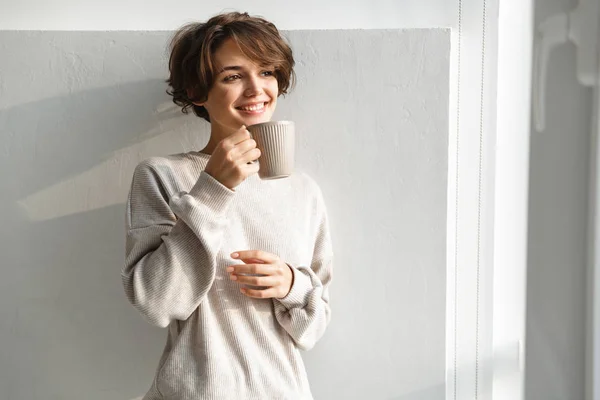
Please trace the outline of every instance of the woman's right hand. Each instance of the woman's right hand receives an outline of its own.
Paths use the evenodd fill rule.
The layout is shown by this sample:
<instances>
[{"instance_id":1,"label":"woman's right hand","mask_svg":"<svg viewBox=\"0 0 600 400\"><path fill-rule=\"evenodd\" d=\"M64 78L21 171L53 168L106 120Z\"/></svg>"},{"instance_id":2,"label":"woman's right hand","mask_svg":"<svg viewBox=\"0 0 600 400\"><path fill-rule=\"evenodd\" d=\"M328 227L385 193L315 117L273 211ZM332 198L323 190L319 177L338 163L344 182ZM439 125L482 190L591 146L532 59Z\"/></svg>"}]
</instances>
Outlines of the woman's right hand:
<instances>
[{"instance_id":1,"label":"woman's right hand","mask_svg":"<svg viewBox=\"0 0 600 400\"><path fill-rule=\"evenodd\" d=\"M249 176L259 171L259 164L252 161L257 160L261 154L260 150L256 146L256 142L251 138L250 133L243 125L239 130L224 139L218 143L209 160L204 171L222 184L232 190L241 183Z\"/></svg>"}]
</instances>

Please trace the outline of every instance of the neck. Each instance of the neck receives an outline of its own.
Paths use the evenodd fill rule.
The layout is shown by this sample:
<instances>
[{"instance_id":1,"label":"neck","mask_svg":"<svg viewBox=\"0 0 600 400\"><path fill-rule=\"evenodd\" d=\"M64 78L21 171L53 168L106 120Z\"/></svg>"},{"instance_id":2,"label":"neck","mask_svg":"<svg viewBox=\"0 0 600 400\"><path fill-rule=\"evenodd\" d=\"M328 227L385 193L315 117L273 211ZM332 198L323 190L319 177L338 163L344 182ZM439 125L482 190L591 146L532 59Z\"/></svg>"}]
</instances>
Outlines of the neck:
<instances>
[{"instance_id":1,"label":"neck","mask_svg":"<svg viewBox=\"0 0 600 400\"><path fill-rule=\"evenodd\" d=\"M199 152L211 155L214 151L219 142L236 132L241 126L237 127L226 127L215 123L211 123L211 132L210 136L209 141L201 151Z\"/></svg>"}]
</instances>

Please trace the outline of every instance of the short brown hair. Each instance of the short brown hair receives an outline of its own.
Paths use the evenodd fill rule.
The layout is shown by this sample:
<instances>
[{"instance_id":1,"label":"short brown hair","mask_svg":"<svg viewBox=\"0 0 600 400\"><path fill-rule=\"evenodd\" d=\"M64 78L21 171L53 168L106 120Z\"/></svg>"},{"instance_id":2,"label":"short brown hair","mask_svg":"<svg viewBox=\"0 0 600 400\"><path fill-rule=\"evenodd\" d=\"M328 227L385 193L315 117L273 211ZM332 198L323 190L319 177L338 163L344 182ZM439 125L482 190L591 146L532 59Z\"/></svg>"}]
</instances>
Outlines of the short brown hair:
<instances>
[{"instance_id":1,"label":"short brown hair","mask_svg":"<svg viewBox=\"0 0 600 400\"><path fill-rule=\"evenodd\" d=\"M294 61L292 51L274 24L260 17L251 16L247 13L231 12L214 16L204 23L193 22L185 25L176 31L170 43L169 77L166 81L173 90L167 90L174 103L182 107L182 112L186 115L191 107L197 116L211 122L207 111L204 107L195 105L191 102L205 102L209 91L213 85L215 76L214 54L222 43L229 38L233 39L245 56L260 66L271 66L275 68L275 74L278 84L279 95L286 94L295 84Z\"/></svg>"}]
</instances>

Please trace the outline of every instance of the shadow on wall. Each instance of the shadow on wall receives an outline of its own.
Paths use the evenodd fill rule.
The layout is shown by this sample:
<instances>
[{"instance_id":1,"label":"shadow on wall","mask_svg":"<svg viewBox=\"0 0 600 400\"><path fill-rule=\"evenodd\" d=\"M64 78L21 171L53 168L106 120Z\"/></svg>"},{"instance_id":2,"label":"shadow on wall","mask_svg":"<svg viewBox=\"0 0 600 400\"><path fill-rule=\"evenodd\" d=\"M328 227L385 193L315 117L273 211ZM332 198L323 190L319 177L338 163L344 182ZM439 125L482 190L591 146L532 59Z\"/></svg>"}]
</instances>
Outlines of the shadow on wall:
<instances>
[{"instance_id":1,"label":"shadow on wall","mask_svg":"<svg viewBox=\"0 0 600 400\"><path fill-rule=\"evenodd\" d=\"M0 194L3 224L2 243L3 264L7 269L0 283L0 315L5 322L0 328L0 339L12 345L0 351L0 391L10 399L66 399L85 398L91 400L129 398L140 395L140 389L149 386L164 340L164 332L158 328L154 331L128 303L122 289L119 272L124 260L124 205L133 169L140 159L156 153L187 151L190 146L176 132L191 123L198 123L200 128L190 131L202 133L202 121L188 116L189 123L165 93L166 85L162 80L156 79L80 92L0 110L0 141L3 145L0 161L3 189ZM134 335L144 331L144 338Z\"/></svg>"},{"instance_id":2,"label":"shadow on wall","mask_svg":"<svg viewBox=\"0 0 600 400\"><path fill-rule=\"evenodd\" d=\"M15 185L9 188L13 197L20 199L87 170L114 156L115 152L159 135L182 124L180 111L165 93L166 85L162 80L154 79L111 87L82 91L67 96L48 99L11 108L0 111L1 142L5 144L2 160L3 167L11 166L19 168L19 180L7 180ZM17 165L13 164L22 161L30 161Z\"/></svg>"}]
</instances>

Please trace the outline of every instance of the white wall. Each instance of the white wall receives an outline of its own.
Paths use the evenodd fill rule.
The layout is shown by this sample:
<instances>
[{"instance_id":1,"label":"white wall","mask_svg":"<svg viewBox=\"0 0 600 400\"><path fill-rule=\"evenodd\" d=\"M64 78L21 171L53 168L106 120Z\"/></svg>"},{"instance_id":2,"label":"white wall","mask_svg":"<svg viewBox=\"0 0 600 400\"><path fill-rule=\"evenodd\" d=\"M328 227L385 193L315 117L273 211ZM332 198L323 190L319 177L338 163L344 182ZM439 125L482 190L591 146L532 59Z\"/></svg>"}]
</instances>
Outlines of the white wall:
<instances>
[{"instance_id":1,"label":"white wall","mask_svg":"<svg viewBox=\"0 0 600 400\"><path fill-rule=\"evenodd\" d=\"M456 2L444 0L404 0L400 1L388 0L369 1L359 0L309 0L283 3L272 0L257 0L250 2L238 0L220 1L214 0L206 1L182 0L177 2L132 0L125 1L113 0L99 1L83 0L53 0L49 1L37 0L0 0L0 30L173 30L189 20L201 20L225 10L247 10L252 14L261 15L272 21L281 29L287 30L310 29L381 29L423 27L427 28L453 26L455 20Z\"/></svg>"},{"instance_id":2,"label":"white wall","mask_svg":"<svg viewBox=\"0 0 600 400\"><path fill-rule=\"evenodd\" d=\"M200 148L208 138L207 125L197 118L180 114L164 93L166 32L1 32L0 42L7 57L0 59L3 95L0 101L0 140L3 152L0 165L4 187L1 196L3 225L9 234L1 241L3 258L11 268L2 281L0 294L1 340L6 343L0 361L0 392L11 400L130 399L140 395L149 387L165 338L165 331L147 325L125 300L118 274L124 258L124 202L134 166L143 158ZM289 96L282 99L274 118L295 120L298 132L298 164L321 184L331 214L333 238L337 256L337 284L332 285L333 322L319 345L304 356L316 399L360 399L437 400L444 396L446 189L447 185L449 37L448 30L390 31L354 31L287 31L298 61L298 88Z\"/></svg>"}]
</instances>

